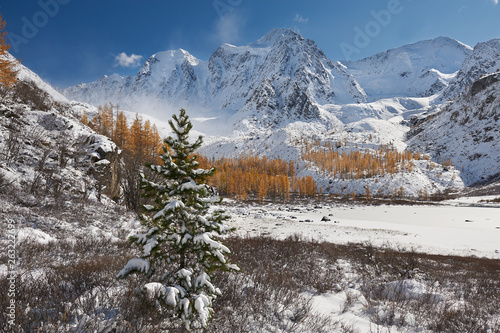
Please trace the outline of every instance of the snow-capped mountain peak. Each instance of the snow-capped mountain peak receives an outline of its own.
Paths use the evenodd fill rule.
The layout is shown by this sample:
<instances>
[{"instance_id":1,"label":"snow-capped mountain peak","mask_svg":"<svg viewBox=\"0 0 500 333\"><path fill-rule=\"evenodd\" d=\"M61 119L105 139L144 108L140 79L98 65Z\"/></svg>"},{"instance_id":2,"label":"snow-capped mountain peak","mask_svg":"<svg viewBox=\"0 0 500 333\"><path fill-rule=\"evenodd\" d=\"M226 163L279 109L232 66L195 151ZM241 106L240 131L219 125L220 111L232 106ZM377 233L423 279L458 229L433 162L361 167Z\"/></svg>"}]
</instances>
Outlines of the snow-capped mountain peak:
<instances>
[{"instance_id":1,"label":"snow-capped mountain peak","mask_svg":"<svg viewBox=\"0 0 500 333\"><path fill-rule=\"evenodd\" d=\"M466 58L460 70L454 79L450 83L449 87L444 91L441 99L442 101L454 99L475 81L485 74L494 73L500 70L500 39L493 39L486 42L478 43L474 48L470 55Z\"/></svg>"},{"instance_id":2,"label":"snow-capped mountain peak","mask_svg":"<svg viewBox=\"0 0 500 333\"><path fill-rule=\"evenodd\" d=\"M282 28L277 28L272 30L261 38L254 42L249 44L249 46L256 47L256 46L265 47L269 47L275 44L277 40L282 39L288 40L292 39L303 40L305 39L299 34L290 29Z\"/></svg>"},{"instance_id":3,"label":"snow-capped mountain peak","mask_svg":"<svg viewBox=\"0 0 500 333\"><path fill-rule=\"evenodd\" d=\"M257 112L270 115L274 122L292 113L300 119L307 112L307 120L313 113L304 110L312 110L314 104L351 103L364 102L366 97L356 80L348 73L343 65L329 60L313 41L307 40L297 33L288 29L275 29L256 41L243 46L224 44L219 47L207 61L201 61L182 49L159 52L149 57L135 76L112 80L108 78L82 86L70 87L65 91L69 98L96 105L110 101L136 111L146 100L150 106L152 101L159 105L159 109L189 107L193 109L202 109L209 113L224 112L231 115L241 112L245 114ZM270 89L274 91L273 97L261 91ZM300 108L293 111L288 110L291 105ZM273 100L262 100L256 96Z\"/></svg>"},{"instance_id":4,"label":"snow-capped mountain peak","mask_svg":"<svg viewBox=\"0 0 500 333\"><path fill-rule=\"evenodd\" d=\"M175 70L183 66L190 67L198 66L200 64L200 60L193 56L188 52L182 49L175 50L170 50L156 53L147 60L138 72L136 77L136 81L150 76L155 83L160 83L157 81L168 80L169 78Z\"/></svg>"},{"instance_id":5,"label":"snow-capped mountain peak","mask_svg":"<svg viewBox=\"0 0 500 333\"><path fill-rule=\"evenodd\" d=\"M397 97L420 97L433 95L443 90L461 67L463 62L472 52L472 48L462 43L447 37L437 37L437 38L418 42L385 51L364 59L344 62L351 74L355 76L371 101L383 98Z\"/></svg>"},{"instance_id":6,"label":"snow-capped mountain peak","mask_svg":"<svg viewBox=\"0 0 500 333\"><path fill-rule=\"evenodd\" d=\"M168 69L167 65L180 64L186 61L192 66L197 66L201 61L195 57L185 50L180 48L176 50L170 50L156 53L149 58L146 62L146 64L154 62L162 62L162 70L165 71Z\"/></svg>"}]
</instances>

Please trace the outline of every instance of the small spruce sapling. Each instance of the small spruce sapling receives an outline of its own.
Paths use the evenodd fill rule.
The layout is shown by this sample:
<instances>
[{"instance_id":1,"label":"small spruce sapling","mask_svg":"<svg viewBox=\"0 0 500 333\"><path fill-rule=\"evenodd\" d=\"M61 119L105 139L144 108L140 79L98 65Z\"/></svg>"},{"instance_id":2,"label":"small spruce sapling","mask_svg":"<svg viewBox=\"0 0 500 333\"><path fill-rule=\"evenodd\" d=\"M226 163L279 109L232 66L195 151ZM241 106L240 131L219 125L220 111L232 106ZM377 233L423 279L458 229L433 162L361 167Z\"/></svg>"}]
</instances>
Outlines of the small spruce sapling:
<instances>
[{"instance_id":1,"label":"small spruce sapling","mask_svg":"<svg viewBox=\"0 0 500 333\"><path fill-rule=\"evenodd\" d=\"M164 153L161 157L164 165L149 165L150 169L161 178L161 182L154 182L147 179L145 175L141 174L143 188L146 196L154 199L154 204L144 206L147 212L141 215L141 221L148 229L146 233L134 236L131 240L143 247L143 257L131 259L116 278L123 278L134 272L144 273L152 282L144 286L147 295L154 297L160 306L169 307L187 330L197 326L207 327L209 319L213 316L212 302L220 294L220 290L213 285L210 274L217 270L228 271L239 271L238 266L229 263L225 257L231 251L216 237L231 231L223 222L229 218L221 209L210 209L210 205L220 203L222 199L213 194L209 187L203 182L215 173L214 167L208 170L201 169L196 161L197 157L193 152L203 144L201 135L194 143L189 143L188 138L192 125L185 111L181 108L179 116L175 115L169 123L176 138L170 136L164 140Z\"/></svg>"}]
</instances>

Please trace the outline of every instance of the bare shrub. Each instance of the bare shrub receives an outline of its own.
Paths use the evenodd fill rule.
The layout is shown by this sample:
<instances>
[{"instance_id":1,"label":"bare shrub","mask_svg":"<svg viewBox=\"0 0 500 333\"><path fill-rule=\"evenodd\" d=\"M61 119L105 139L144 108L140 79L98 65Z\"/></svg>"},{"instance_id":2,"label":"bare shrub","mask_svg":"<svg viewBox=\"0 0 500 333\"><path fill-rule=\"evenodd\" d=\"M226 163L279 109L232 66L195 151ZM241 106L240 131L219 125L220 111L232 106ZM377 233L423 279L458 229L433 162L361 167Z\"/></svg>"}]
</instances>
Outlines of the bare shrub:
<instances>
[{"instance_id":1,"label":"bare shrub","mask_svg":"<svg viewBox=\"0 0 500 333\"><path fill-rule=\"evenodd\" d=\"M42 90L36 86L36 84L31 81L24 81L18 80L12 89L12 96L13 100L22 104L28 105L30 108L43 111L48 111L53 107L53 103L48 93Z\"/></svg>"},{"instance_id":2,"label":"bare shrub","mask_svg":"<svg viewBox=\"0 0 500 333\"><path fill-rule=\"evenodd\" d=\"M341 311L342 313L346 313L359 299L359 294L356 293L351 290L346 290L345 292L346 298L342 306Z\"/></svg>"},{"instance_id":3,"label":"bare shrub","mask_svg":"<svg viewBox=\"0 0 500 333\"><path fill-rule=\"evenodd\" d=\"M283 283L288 285L292 288L305 291L312 291L320 293L332 290L336 284L341 283L342 273L336 265L337 258L330 255L320 243L306 241L297 236L292 236L282 241L264 237L252 238L245 239L245 242L241 242L241 239L233 240L227 240L231 246L237 262L242 262L242 270L249 272L258 272L267 271L272 272L268 278L268 284L279 284Z\"/></svg>"},{"instance_id":4,"label":"bare shrub","mask_svg":"<svg viewBox=\"0 0 500 333\"><path fill-rule=\"evenodd\" d=\"M417 325L435 332L492 332L489 322L499 314L498 304L500 304L500 280L497 275L500 270L500 260L430 255L379 249L358 245L360 253L365 253L359 258L357 267L362 280L361 290L367 299L366 312L372 322L383 327L395 325L399 327ZM420 292L414 294L404 286L407 281L420 284L422 288ZM387 285L396 286L388 289ZM390 285L386 281L393 281Z\"/></svg>"},{"instance_id":5,"label":"bare shrub","mask_svg":"<svg viewBox=\"0 0 500 333\"><path fill-rule=\"evenodd\" d=\"M11 163L17 159L20 153L22 145L22 135L20 127L17 123L17 121L12 120L8 126L8 134L4 144L3 151L4 158L7 165L11 165Z\"/></svg>"},{"instance_id":6,"label":"bare shrub","mask_svg":"<svg viewBox=\"0 0 500 333\"><path fill-rule=\"evenodd\" d=\"M308 299L300 295L297 290L290 289L285 285L280 286L267 284L265 279L270 275L266 273L257 275L255 273L249 276L245 274L238 275L233 278L226 276L222 295L215 303L216 316L210 327L210 332L248 332L253 330L262 331L269 327L279 327L282 331L295 332L299 330L300 325L305 323L312 311Z\"/></svg>"},{"instance_id":7,"label":"bare shrub","mask_svg":"<svg viewBox=\"0 0 500 333\"><path fill-rule=\"evenodd\" d=\"M248 238L227 238L226 243L233 249L232 260L238 261L242 271L238 274L219 273L213 277L223 294L214 301L215 316L207 329L194 332L250 332L272 330L279 332L357 332L353 323L315 314L311 304L311 294L340 291L334 285L350 286L346 293L345 311L351 311L363 296L366 300L363 315L371 321L370 332L391 332L395 326L402 331L411 331L417 328L430 332L475 332L500 333L499 315L500 293L500 260L442 256L403 252L358 244L344 245L310 242L296 235L284 240L276 240L264 237ZM115 276L129 258L138 255L125 242L115 242L106 238L87 235L76 237L75 241L63 241L41 244L28 240L18 243L19 269L18 309L18 331L63 332L182 332L154 300L149 299L135 286L144 284L143 276L133 276L134 280L116 281ZM3 275L0 279L0 304L7 304L7 281ZM352 270L347 277L337 268L339 259L351 263ZM0 331L12 331L5 325L6 319L3 311L0 315ZM422 287L419 292L409 293L408 284ZM6 257L0 256L0 264L6 262ZM405 272L416 272L411 276Z\"/></svg>"},{"instance_id":8,"label":"bare shrub","mask_svg":"<svg viewBox=\"0 0 500 333\"><path fill-rule=\"evenodd\" d=\"M57 154L59 166L61 169L66 167L71 156L71 148L75 143L65 129L64 131L60 131L56 139L56 145L55 150Z\"/></svg>"},{"instance_id":9,"label":"bare shrub","mask_svg":"<svg viewBox=\"0 0 500 333\"><path fill-rule=\"evenodd\" d=\"M490 332L488 322L490 317L482 307L480 304L470 304L465 303L461 304L453 304L450 306L446 306L438 310L429 325L429 327L435 332L452 333L471 333L469 332L485 333Z\"/></svg>"},{"instance_id":10,"label":"bare shrub","mask_svg":"<svg viewBox=\"0 0 500 333\"><path fill-rule=\"evenodd\" d=\"M414 249L407 250L406 248L401 248L394 250L391 246L387 244L381 247L376 247L369 243L354 245L360 252L360 256L358 257L357 266L361 274L368 275L373 278L392 279L408 279L413 278L419 273L419 259Z\"/></svg>"}]
</instances>

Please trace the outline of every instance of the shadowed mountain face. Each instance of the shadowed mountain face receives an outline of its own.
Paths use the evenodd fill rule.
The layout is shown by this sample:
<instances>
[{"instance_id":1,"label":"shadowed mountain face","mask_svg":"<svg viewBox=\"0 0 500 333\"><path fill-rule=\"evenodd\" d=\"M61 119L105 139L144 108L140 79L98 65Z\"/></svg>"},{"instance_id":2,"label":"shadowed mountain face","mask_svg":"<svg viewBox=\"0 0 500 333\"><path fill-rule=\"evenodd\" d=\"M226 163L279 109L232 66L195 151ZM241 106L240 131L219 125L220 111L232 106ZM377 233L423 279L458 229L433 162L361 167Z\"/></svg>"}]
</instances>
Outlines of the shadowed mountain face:
<instances>
[{"instance_id":1,"label":"shadowed mountain face","mask_svg":"<svg viewBox=\"0 0 500 333\"><path fill-rule=\"evenodd\" d=\"M442 98L443 101L454 99L456 97L483 75L494 73L500 70L500 39L492 39L492 40L482 43L477 44L471 54L465 60L460 70L443 93Z\"/></svg>"},{"instance_id":2,"label":"shadowed mountain face","mask_svg":"<svg viewBox=\"0 0 500 333\"><path fill-rule=\"evenodd\" d=\"M462 177L466 185L482 182L494 181L500 179L500 82L500 72L487 75L473 82L473 84L453 102L445 106L432 117L428 118L418 126L413 129L410 133L416 134L409 141L410 146L416 150L425 151L433 155L434 159L440 161L451 159L456 167L461 168Z\"/></svg>"}]
</instances>

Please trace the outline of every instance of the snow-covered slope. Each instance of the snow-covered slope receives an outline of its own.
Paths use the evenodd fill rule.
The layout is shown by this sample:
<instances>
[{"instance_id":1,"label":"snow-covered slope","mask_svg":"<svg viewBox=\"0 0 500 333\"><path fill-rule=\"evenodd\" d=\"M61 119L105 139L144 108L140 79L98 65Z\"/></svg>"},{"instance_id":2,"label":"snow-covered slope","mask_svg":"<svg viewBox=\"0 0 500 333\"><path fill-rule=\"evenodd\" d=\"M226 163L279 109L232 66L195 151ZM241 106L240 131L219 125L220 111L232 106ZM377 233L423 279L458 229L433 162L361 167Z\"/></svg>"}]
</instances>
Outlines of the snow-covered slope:
<instances>
[{"instance_id":1,"label":"snow-covered slope","mask_svg":"<svg viewBox=\"0 0 500 333\"><path fill-rule=\"evenodd\" d=\"M92 195L96 197L97 190L96 183L100 186L109 181L109 158L115 154L116 146L109 138L97 134L79 121L77 117L83 109L94 108L77 102L70 102L37 75L23 65L18 64L18 82L0 101L0 185L5 189L13 188L20 195L34 195L44 201L40 205L51 205L55 202L64 206L66 202L78 198L86 200Z\"/></svg>"},{"instance_id":2,"label":"snow-covered slope","mask_svg":"<svg viewBox=\"0 0 500 333\"><path fill-rule=\"evenodd\" d=\"M93 101L95 105L104 104L110 101L115 101L121 99L121 89L118 87L125 86L129 86L132 80L132 76L123 77L117 74L114 74L109 76L105 75L96 81L86 84L82 83L64 90L63 92L69 99L81 101Z\"/></svg>"},{"instance_id":3,"label":"snow-covered slope","mask_svg":"<svg viewBox=\"0 0 500 333\"><path fill-rule=\"evenodd\" d=\"M445 90L440 98L443 101L451 100L455 98L478 79L483 75L497 72L500 68L500 39L493 39L486 42L478 43L474 48L472 53L464 62L462 67L456 76Z\"/></svg>"},{"instance_id":4,"label":"snow-covered slope","mask_svg":"<svg viewBox=\"0 0 500 333\"><path fill-rule=\"evenodd\" d=\"M12 186L33 193L46 193L48 202L54 199L48 194L54 194L59 188L66 196L82 194L96 181L89 175L92 168L97 169L95 162L102 160L112 154L117 146L109 139L96 133L82 124L68 112L61 112L55 108L48 112L31 109L25 105L0 102L0 148L2 159L0 163L0 176L5 177ZM109 162L100 162L104 166Z\"/></svg>"},{"instance_id":5,"label":"snow-covered slope","mask_svg":"<svg viewBox=\"0 0 500 333\"><path fill-rule=\"evenodd\" d=\"M370 100L377 100L382 98L399 97L414 97L431 96L443 90L461 67L464 59L471 54L472 48L453 39L445 37L439 37L434 39L419 42L388 50L361 60L342 62L348 67L348 71L356 78L368 96Z\"/></svg>"},{"instance_id":6,"label":"snow-covered slope","mask_svg":"<svg viewBox=\"0 0 500 333\"><path fill-rule=\"evenodd\" d=\"M35 73L21 63L16 60L12 55L8 54L6 56L9 61L15 62L18 64L14 67L18 72L17 76L18 80L29 82L31 82L36 86L48 94L52 100L59 102L68 102L68 99L60 93L53 87L49 84L43 80Z\"/></svg>"},{"instance_id":7,"label":"snow-covered slope","mask_svg":"<svg viewBox=\"0 0 500 333\"><path fill-rule=\"evenodd\" d=\"M451 159L456 167L463 169L462 176L467 186L477 182L491 181L500 178L500 72L484 76L478 80L452 103L439 107L437 112L420 121L416 120L417 125L410 133L409 144L412 148L431 153L437 161Z\"/></svg>"},{"instance_id":8,"label":"snow-covered slope","mask_svg":"<svg viewBox=\"0 0 500 333\"><path fill-rule=\"evenodd\" d=\"M430 105L429 101L420 101L419 97L433 95L442 91L460 68L463 60L473 52L471 48L453 39L441 37L408 45L387 51L362 60L345 62L346 66L339 62L329 60L315 43L288 29L275 29L255 42L242 46L222 44L206 62L198 59L182 49L157 53L149 58L135 76L122 77L118 75L105 76L94 82L67 88L64 92L68 98L95 105L112 102L132 111L151 114L164 121L180 108L187 108L191 114L211 119L203 125L207 133L227 135L233 131L248 132L261 128L281 128L294 121L320 121L330 127L340 121L346 123L372 117L383 119L422 109L413 105ZM217 131L209 131L216 125ZM366 104L367 99L374 103Z\"/></svg>"},{"instance_id":9,"label":"snow-covered slope","mask_svg":"<svg viewBox=\"0 0 500 333\"><path fill-rule=\"evenodd\" d=\"M64 94L71 99L92 104L96 106L111 102L130 110L143 111L151 107L161 108L172 104L181 107L186 107L199 99L196 95L202 90L198 83L203 80L195 76L195 71L194 67L201 63L200 68L204 66L202 62L192 56L185 50L179 50L160 52L149 57L135 76L127 76L123 77L116 74L110 76L106 75L94 82L81 84L65 89ZM205 76L202 71L195 70L200 77Z\"/></svg>"}]
</instances>

